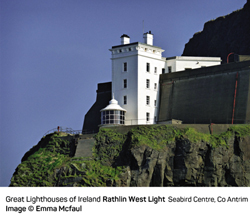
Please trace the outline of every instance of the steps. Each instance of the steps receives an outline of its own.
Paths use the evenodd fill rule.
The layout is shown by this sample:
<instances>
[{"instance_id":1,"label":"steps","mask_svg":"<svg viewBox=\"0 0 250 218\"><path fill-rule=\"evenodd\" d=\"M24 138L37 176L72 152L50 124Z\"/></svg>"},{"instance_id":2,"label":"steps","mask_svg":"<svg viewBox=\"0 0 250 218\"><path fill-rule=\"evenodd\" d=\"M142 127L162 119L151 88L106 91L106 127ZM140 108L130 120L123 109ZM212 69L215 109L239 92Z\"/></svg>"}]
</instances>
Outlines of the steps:
<instances>
[{"instance_id":1,"label":"steps","mask_svg":"<svg viewBox=\"0 0 250 218\"><path fill-rule=\"evenodd\" d=\"M75 155L74 157L91 157L92 155L92 148L93 148L95 143L95 139L91 136L82 136L78 138L78 139Z\"/></svg>"}]
</instances>

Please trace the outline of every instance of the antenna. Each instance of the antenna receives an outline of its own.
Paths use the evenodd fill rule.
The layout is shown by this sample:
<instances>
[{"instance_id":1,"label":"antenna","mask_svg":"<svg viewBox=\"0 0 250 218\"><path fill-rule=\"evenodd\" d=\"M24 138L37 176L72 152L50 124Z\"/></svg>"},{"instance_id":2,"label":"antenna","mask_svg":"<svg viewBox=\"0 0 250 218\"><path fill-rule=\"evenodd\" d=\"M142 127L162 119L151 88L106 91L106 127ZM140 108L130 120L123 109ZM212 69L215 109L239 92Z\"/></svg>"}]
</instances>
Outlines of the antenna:
<instances>
[{"instance_id":1,"label":"antenna","mask_svg":"<svg viewBox=\"0 0 250 218\"><path fill-rule=\"evenodd\" d=\"M144 19L143 21L143 35L144 33Z\"/></svg>"}]
</instances>

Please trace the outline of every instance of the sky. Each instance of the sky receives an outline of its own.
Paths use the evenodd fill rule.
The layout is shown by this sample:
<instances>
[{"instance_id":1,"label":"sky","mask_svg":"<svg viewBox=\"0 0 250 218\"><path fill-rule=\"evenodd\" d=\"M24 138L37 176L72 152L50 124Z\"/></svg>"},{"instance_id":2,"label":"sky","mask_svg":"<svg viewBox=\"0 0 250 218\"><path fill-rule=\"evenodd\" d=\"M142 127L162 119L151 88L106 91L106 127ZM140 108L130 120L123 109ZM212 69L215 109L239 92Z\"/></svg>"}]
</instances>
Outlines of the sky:
<instances>
[{"instance_id":1,"label":"sky","mask_svg":"<svg viewBox=\"0 0 250 218\"><path fill-rule=\"evenodd\" d=\"M205 22L230 13L243 7L247 0L153 0L61 0L0 0L0 186L9 186L11 178L23 155L32 147L37 144L48 130L61 126L81 131L85 115L95 101L96 95L97 83L107 82L111 81L111 53L109 49L113 46L120 44L120 36L126 34L130 36L131 42L143 42L143 32L151 30L154 35L154 45L160 47L165 50L163 57L181 56L184 46L195 33L202 30Z\"/></svg>"}]
</instances>

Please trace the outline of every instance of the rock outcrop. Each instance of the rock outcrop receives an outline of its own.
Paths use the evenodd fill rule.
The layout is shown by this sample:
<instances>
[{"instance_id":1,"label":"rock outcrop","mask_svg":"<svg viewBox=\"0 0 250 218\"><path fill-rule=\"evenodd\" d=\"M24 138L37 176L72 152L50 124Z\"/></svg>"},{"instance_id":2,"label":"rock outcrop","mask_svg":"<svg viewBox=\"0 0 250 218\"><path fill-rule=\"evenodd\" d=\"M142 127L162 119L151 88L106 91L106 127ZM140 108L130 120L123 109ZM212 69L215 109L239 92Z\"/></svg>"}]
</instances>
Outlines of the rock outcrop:
<instances>
[{"instance_id":1,"label":"rock outcrop","mask_svg":"<svg viewBox=\"0 0 250 218\"><path fill-rule=\"evenodd\" d=\"M224 63L226 62L228 54L232 52L236 54L243 55L250 55L250 0L247 0L247 2L242 9L233 12L227 16L223 16L211 21L207 22L204 26L203 31L194 34L194 35L185 46L182 56L202 56L221 57Z\"/></svg>"},{"instance_id":2,"label":"rock outcrop","mask_svg":"<svg viewBox=\"0 0 250 218\"><path fill-rule=\"evenodd\" d=\"M246 187L250 187L250 125L234 125L225 132L218 135L214 135L201 133L192 128L188 128L182 129L167 125L152 125L135 127L123 134L111 129L102 129L99 133L95 135L95 144L92 157L72 157L71 153L73 136L65 135L63 136L57 133L49 135L42 139L38 144L40 147L36 149L32 148L35 152L27 152L22 162L17 168L11 180L10 186L107 186L122 187L126 186L133 187L156 187L175 186L230 187L235 186Z\"/></svg>"}]
</instances>

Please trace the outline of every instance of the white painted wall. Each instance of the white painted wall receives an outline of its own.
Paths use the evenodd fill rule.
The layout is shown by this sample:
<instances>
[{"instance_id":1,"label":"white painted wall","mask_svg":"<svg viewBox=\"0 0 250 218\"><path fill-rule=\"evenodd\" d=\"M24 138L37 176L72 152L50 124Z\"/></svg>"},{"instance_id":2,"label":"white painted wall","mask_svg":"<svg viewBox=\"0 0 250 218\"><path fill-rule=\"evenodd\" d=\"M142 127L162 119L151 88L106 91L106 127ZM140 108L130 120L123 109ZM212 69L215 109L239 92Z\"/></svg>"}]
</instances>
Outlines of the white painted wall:
<instances>
[{"instance_id":1,"label":"white painted wall","mask_svg":"<svg viewBox=\"0 0 250 218\"><path fill-rule=\"evenodd\" d=\"M194 69L203 67L207 67L211 66L220 65L221 63L221 58L219 57L202 57L176 56L177 57L167 58L166 61L166 73L168 73L168 67L171 66L172 68L172 72L176 72L185 70L186 69Z\"/></svg>"},{"instance_id":2,"label":"white painted wall","mask_svg":"<svg viewBox=\"0 0 250 218\"><path fill-rule=\"evenodd\" d=\"M119 52L118 54L119 50L114 50L112 56L112 91L114 94L115 99L118 100L120 106L127 110L126 116L126 120L129 120L134 119L134 114L138 113L137 112L137 95L138 97L137 90L137 85L138 81L137 72L137 57L135 48L130 48L133 50L128 52L125 48L120 54ZM127 72L123 71L123 62L127 62ZM127 88L123 88L123 80L127 78ZM125 106L123 96L127 96L127 103ZM128 121L124 124L129 125Z\"/></svg>"},{"instance_id":3,"label":"white painted wall","mask_svg":"<svg viewBox=\"0 0 250 218\"><path fill-rule=\"evenodd\" d=\"M137 115L139 120L138 124L155 124L155 115L157 118L157 112L159 100L158 91L159 93L159 76L162 72L162 70L165 66L165 60L161 58L163 50L159 48L152 48L146 45L140 45L138 52L138 115ZM146 120L146 112L150 113L150 119L148 123ZM146 96L150 96L150 103L148 106L146 103ZM146 88L146 80L149 79L150 83L150 88ZM150 65L150 73L146 69L147 63L151 64ZM157 83L157 90L154 89L154 83ZM155 99L157 102L157 106L155 107L154 103ZM157 69L157 73L155 73L155 66Z\"/></svg>"},{"instance_id":4,"label":"white painted wall","mask_svg":"<svg viewBox=\"0 0 250 218\"><path fill-rule=\"evenodd\" d=\"M127 110L126 116L126 120L125 124L127 125L144 124L148 123L153 124L156 113L157 108L154 104L155 99L159 103L158 95L159 87L159 74L161 74L162 70L165 66L165 60L161 58L163 50L158 47L152 46L142 43L133 43L125 46L115 47L109 50L112 52L112 91L116 100L118 100L119 104L122 107ZM123 63L127 61L127 72L123 72ZM146 123L146 112L150 113L150 121ZM127 88L123 88L123 80L127 78ZM150 79L150 88L146 88L146 79ZM146 105L146 96L150 96L150 105ZM148 62L150 65L150 72L146 72L146 66ZM123 97L127 95L127 106L123 102ZM157 90L154 89L154 84L157 83ZM155 66L157 69L157 73L155 73Z\"/></svg>"}]
</instances>

